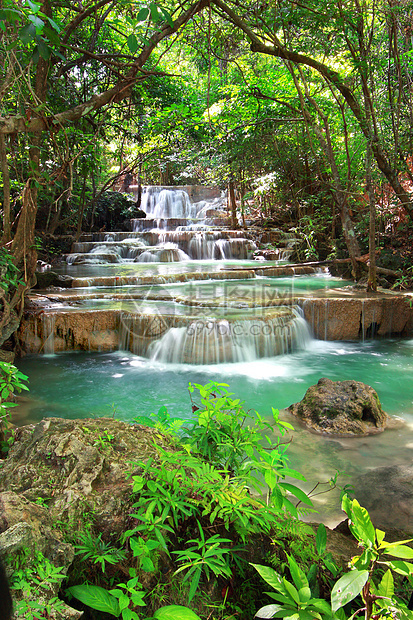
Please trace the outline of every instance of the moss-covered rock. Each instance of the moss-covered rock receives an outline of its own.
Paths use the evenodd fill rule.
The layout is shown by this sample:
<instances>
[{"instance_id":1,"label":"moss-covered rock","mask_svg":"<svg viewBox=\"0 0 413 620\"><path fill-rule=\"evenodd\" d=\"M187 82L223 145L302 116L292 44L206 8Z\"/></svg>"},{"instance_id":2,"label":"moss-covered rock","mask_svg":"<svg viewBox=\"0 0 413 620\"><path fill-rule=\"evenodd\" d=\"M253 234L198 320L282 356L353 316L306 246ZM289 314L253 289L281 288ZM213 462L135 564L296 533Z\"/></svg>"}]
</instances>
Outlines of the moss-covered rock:
<instances>
[{"instance_id":1,"label":"moss-covered rock","mask_svg":"<svg viewBox=\"0 0 413 620\"><path fill-rule=\"evenodd\" d=\"M13 491L30 502L41 501L47 506L48 513L52 519L66 520L76 530L85 519L85 515L93 512L95 523L104 534L119 535L126 529L133 501L130 492L131 486L126 474L133 470L133 461L144 460L156 455L154 444L155 437L158 444L166 448L169 442L156 431L140 425L132 425L110 418L70 420L49 418L43 420L36 425L23 427L16 431L16 440L3 464L0 485L0 491Z\"/></svg>"},{"instance_id":2,"label":"moss-covered rock","mask_svg":"<svg viewBox=\"0 0 413 620\"><path fill-rule=\"evenodd\" d=\"M293 404L287 409L293 414L300 418L308 427L317 432L326 434L344 436L349 435L362 436L383 431L389 419L387 414L383 411L376 391L364 383L352 380L335 382L327 378L321 378L316 385L309 388L304 397L299 403Z\"/></svg>"}]
</instances>

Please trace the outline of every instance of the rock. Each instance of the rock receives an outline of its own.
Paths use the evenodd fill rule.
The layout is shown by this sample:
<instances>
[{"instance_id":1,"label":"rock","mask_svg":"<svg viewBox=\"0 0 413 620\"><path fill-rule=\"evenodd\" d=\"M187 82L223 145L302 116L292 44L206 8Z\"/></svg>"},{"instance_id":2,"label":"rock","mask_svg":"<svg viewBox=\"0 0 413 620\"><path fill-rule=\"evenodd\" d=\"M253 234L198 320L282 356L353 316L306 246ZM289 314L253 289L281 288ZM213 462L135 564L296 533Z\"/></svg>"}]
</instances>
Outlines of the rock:
<instances>
[{"instance_id":1,"label":"rock","mask_svg":"<svg viewBox=\"0 0 413 620\"><path fill-rule=\"evenodd\" d=\"M10 491L0 492L0 556L11 558L15 556L24 558L24 570L29 574L32 568L32 574L36 575L36 562L40 554L56 567L60 567L61 573L66 574L73 561L74 551L72 545L63 541L61 532L56 529L46 507L29 501L22 496ZM37 588L37 584L28 578L31 585L29 594L18 590L14 592L15 603L21 599L30 599L36 602L40 601L46 605L49 600L57 596L60 588L59 580L42 582L41 593ZM82 613L70 607L61 601L59 611L49 616L52 620L76 620L81 617ZM23 612L15 614L14 619L23 620L28 616Z\"/></svg>"},{"instance_id":2,"label":"rock","mask_svg":"<svg viewBox=\"0 0 413 620\"><path fill-rule=\"evenodd\" d=\"M43 272L36 272L36 278L37 282L35 288L38 289L46 289L52 287L65 288L69 288L72 286L72 282L73 278L71 276L63 275L58 274L53 271L45 271Z\"/></svg>"},{"instance_id":3,"label":"rock","mask_svg":"<svg viewBox=\"0 0 413 620\"><path fill-rule=\"evenodd\" d=\"M389 336L397 334L409 337L413 334L413 309L410 305L409 297L388 292L366 297L364 291L362 295L345 298L304 299L299 302L302 307L305 319L311 326L315 337L322 340L356 340L368 338L375 336Z\"/></svg>"},{"instance_id":4,"label":"rock","mask_svg":"<svg viewBox=\"0 0 413 620\"><path fill-rule=\"evenodd\" d=\"M147 215L146 212L141 209L136 209L133 214L133 217L137 219L146 218Z\"/></svg>"},{"instance_id":5,"label":"rock","mask_svg":"<svg viewBox=\"0 0 413 620\"><path fill-rule=\"evenodd\" d=\"M138 425L132 425L110 418L67 420L56 418L48 418L35 425L16 429L16 440L3 464L0 482L0 498L9 492L30 508L30 520L8 516L3 526L0 507L0 531L20 521L26 521L37 529L58 520L69 522L76 531L84 522L85 513L94 513L94 523L104 537L118 537L127 529L133 502L130 491L131 484L125 474L133 468L131 463L157 455L153 442L155 436L158 444L166 448L168 444L156 430ZM24 512L23 507L19 507L18 513Z\"/></svg>"},{"instance_id":6,"label":"rock","mask_svg":"<svg viewBox=\"0 0 413 620\"><path fill-rule=\"evenodd\" d=\"M362 436L383 431L389 418L382 408L376 391L366 384L352 380L335 382L327 378L321 378L316 386L310 386L301 402L292 405L287 409L293 414L300 418L308 427L317 432L325 434L344 436L349 435Z\"/></svg>"},{"instance_id":7,"label":"rock","mask_svg":"<svg viewBox=\"0 0 413 620\"><path fill-rule=\"evenodd\" d=\"M13 351L9 351L4 349L0 349L0 360L1 362L12 363L14 362L15 354Z\"/></svg>"},{"instance_id":8,"label":"rock","mask_svg":"<svg viewBox=\"0 0 413 620\"><path fill-rule=\"evenodd\" d=\"M39 552L65 574L70 569L74 556L74 550L71 544L64 542L61 527L69 539L93 526L105 541L115 541L129 528L134 499L131 492L131 482L127 475L130 471L137 471L134 462L158 456L153 441L156 437L157 445L167 449L169 443L157 430L137 425L132 425L109 418L69 420L48 418L35 425L18 428L15 434L15 440L6 459L1 464L0 487L0 554L12 555L27 550L24 569L35 566ZM44 583L40 592L34 582L31 591L35 601L46 604L58 594L61 583ZM77 620L83 614L60 601L58 606L49 617L53 620ZM24 620L28 616L16 614L16 620Z\"/></svg>"},{"instance_id":9,"label":"rock","mask_svg":"<svg viewBox=\"0 0 413 620\"><path fill-rule=\"evenodd\" d=\"M356 497L359 501L369 512L375 526L383 529L387 532L396 525L409 533L413 533L413 466L409 464L396 466L380 467L353 479L352 483L354 487ZM398 539L403 539L399 532ZM385 535L387 539L391 540L390 536ZM397 513L397 522L394 518ZM404 535L404 538L413 537Z\"/></svg>"}]
</instances>

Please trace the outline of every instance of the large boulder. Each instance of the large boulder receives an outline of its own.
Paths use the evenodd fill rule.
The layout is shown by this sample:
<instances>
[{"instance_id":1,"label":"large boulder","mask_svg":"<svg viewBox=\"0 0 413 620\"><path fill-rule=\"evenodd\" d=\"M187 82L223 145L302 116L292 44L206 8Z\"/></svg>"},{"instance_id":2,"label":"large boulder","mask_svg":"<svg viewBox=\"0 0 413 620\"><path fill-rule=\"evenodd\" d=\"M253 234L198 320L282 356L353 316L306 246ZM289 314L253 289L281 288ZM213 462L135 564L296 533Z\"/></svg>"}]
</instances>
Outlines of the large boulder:
<instances>
[{"instance_id":1,"label":"large boulder","mask_svg":"<svg viewBox=\"0 0 413 620\"><path fill-rule=\"evenodd\" d=\"M101 532L118 536L125 531L133 501L130 493L131 483L126 474L133 471L133 462L156 456L155 442L165 448L169 444L156 430L138 425L132 425L110 418L69 420L56 418L47 418L35 425L16 429L16 440L3 464L0 482L0 491L12 491L30 502L43 502L47 507L49 516L54 520L64 519L75 526L82 522L85 512L93 511L95 523Z\"/></svg>"},{"instance_id":2,"label":"large boulder","mask_svg":"<svg viewBox=\"0 0 413 620\"><path fill-rule=\"evenodd\" d=\"M23 553L27 554L29 564L35 569L38 553L65 574L70 570L74 556L73 546L65 541L65 537L75 541L79 533L93 526L95 531L101 533L105 541L116 541L130 526L134 498L131 492L131 480L127 475L139 469L135 462L158 457L154 442L165 449L170 446L169 440L156 430L138 425L132 425L110 418L68 420L48 417L37 424L15 429L15 440L6 459L0 462L0 554L9 557ZM45 605L58 595L60 583L53 582L45 584L40 594L33 583L32 589L33 599ZM77 620L83 614L60 601L59 605L49 617L53 620ZM24 620L28 616L16 614L16 620ZM16 602L23 595L17 591Z\"/></svg>"},{"instance_id":3,"label":"large boulder","mask_svg":"<svg viewBox=\"0 0 413 620\"><path fill-rule=\"evenodd\" d=\"M321 378L315 386L310 386L301 402L291 405L288 409L292 414L298 417L310 428L319 433L342 436L351 435L362 436L383 431L387 424L389 417L382 409L378 396L375 390L364 383L352 380L342 381L333 381L327 378Z\"/></svg>"}]
</instances>

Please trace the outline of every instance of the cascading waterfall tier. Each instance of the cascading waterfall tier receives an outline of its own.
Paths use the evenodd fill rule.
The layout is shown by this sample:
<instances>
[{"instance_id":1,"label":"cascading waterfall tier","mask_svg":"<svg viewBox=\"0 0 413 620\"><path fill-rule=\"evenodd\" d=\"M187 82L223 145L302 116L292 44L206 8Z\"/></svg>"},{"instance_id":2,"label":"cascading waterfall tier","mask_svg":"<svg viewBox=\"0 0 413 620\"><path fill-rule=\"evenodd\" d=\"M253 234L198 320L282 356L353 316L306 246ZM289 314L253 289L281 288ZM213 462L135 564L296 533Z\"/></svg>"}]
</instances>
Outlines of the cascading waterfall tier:
<instances>
[{"instance_id":1,"label":"cascading waterfall tier","mask_svg":"<svg viewBox=\"0 0 413 620\"><path fill-rule=\"evenodd\" d=\"M73 244L72 251L66 258L67 263L72 265L138 262L175 262L195 260L249 259L257 248L253 240L248 239L244 231L224 229L225 220L225 198L216 195L199 200L195 193L192 200L184 188L143 187L141 206L147 218L131 219L131 232L96 233Z\"/></svg>"},{"instance_id":2,"label":"cascading waterfall tier","mask_svg":"<svg viewBox=\"0 0 413 620\"><path fill-rule=\"evenodd\" d=\"M178 327L170 329L158 340L151 345L148 350L150 359L164 363L183 364L214 364L238 362L249 362L262 358L266 358L288 353L299 348L304 348L310 339L310 334L307 324L296 308L292 308L271 318L259 318L244 320L211 319L191 322L187 327Z\"/></svg>"},{"instance_id":3,"label":"cascading waterfall tier","mask_svg":"<svg viewBox=\"0 0 413 620\"><path fill-rule=\"evenodd\" d=\"M254 263L224 265L225 259L241 259L247 262L256 246L243 231L221 227L216 223L225 217L223 199L215 190L206 195L191 188L144 188L141 203L148 217L132 220L128 231L100 232L82 236L67 259L67 273L72 273L71 291L43 293L44 304L38 300L41 310L38 316L33 312L23 324L21 331L25 350L35 353L73 350L110 351L119 348L160 363L217 364L232 362L245 362L286 353L306 347L309 338L308 323L310 318L316 336L319 323L324 328L322 337L330 339L330 326L335 322L322 317L333 306L324 299L316 318L309 317L308 306L295 292L290 282L287 294L278 291L276 282L283 276L313 273L313 267ZM381 325L379 308L370 322ZM369 317L369 307L366 303L363 307L363 321ZM369 334L368 324L362 333Z\"/></svg>"}]
</instances>

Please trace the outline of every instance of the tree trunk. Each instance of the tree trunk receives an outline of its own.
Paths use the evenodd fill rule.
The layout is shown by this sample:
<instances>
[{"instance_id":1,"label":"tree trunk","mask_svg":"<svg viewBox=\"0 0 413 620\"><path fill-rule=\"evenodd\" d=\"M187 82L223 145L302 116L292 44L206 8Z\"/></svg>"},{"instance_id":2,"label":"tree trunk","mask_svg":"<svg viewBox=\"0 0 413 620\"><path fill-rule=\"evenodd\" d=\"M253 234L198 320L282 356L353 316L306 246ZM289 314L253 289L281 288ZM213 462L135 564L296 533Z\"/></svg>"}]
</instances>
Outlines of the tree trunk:
<instances>
[{"instance_id":1,"label":"tree trunk","mask_svg":"<svg viewBox=\"0 0 413 620\"><path fill-rule=\"evenodd\" d=\"M83 184L81 194L80 206L79 209L77 226L75 239L78 241L82 231L83 214L84 214L85 205L86 199L85 201L86 189L87 173L86 173L83 180Z\"/></svg>"},{"instance_id":2,"label":"tree trunk","mask_svg":"<svg viewBox=\"0 0 413 620\"><path fill-rule=\"evenodd\" d=\"M231 229L235 229L239 228L237 217L237 208L235 196L235 188L233 179L231 178L229 182L229 205L231 217Z\"/></svg>"},{"instance_id":3,"label":"tree trunk","mask_svg":"<svg viewBox=\"0 0 413 620\"><path fill-rule=\"evenodd\" d=\"M373 189L371 171L371 150L370 145L367 145L366 162L366 187L369 203L369 269L367 291L377 291L376 253L376 218L375 197Z\"/></svg>"},{"instance_id":4,"label":"tree trunk","mask_svg":"<svg viewBox=\"0 0 413 620\"><path fill-rule=\"evenodd\" d=\"M3 180L3 230L2 245L8 243L11 239L10 205L10 183L9 168L7 158L5 140L4 136L0 134L0 163Z\"/></svg>"}]
</instances>

